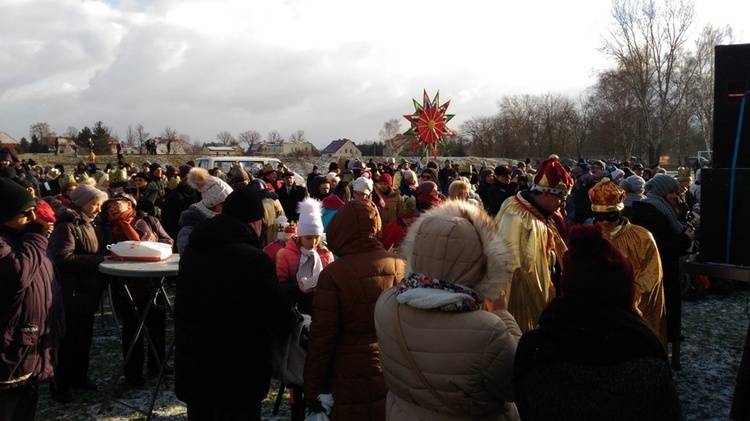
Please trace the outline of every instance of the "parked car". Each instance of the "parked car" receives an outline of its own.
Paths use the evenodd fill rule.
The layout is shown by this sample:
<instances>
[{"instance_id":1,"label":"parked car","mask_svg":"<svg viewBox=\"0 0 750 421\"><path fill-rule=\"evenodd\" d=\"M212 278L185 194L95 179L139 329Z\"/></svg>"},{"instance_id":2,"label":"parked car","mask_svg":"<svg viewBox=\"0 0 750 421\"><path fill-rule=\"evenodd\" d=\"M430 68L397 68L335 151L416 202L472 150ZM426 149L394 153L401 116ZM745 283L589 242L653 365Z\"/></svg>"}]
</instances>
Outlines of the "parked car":
<instances>
[{"instance_id":1,"label":"parked car","mask_svg":"<svg viewBox=\"0 0 750 421\"><path fill-rule=\"evenodd\" d=\"M219 167L223 173L228 173L232 165L237 163L241 164L246 171L252 174L253 165L260 169L267 164L271 164L275 170L281 162L279 159L270 157L258 156L218 156L216 157L201 157L194 160L196 166L208 170Z\"/></svg>"}]
</instances>

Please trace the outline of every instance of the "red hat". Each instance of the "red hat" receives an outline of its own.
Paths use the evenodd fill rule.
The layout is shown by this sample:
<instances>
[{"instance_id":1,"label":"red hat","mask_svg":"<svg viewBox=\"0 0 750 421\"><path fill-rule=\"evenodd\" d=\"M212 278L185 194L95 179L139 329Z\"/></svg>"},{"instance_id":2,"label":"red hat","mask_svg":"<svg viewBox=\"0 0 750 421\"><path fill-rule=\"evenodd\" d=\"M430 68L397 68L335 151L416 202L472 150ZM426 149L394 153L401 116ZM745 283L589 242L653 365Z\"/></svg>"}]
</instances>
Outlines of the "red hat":
<instances>
[{"instance_id":1,"label":"red hat","mask_svg":"<svg viewBox=\"0 0 750 421\"><path fill-rule=\"evenodd\" d=\"M623 309L632 309L635 295L635 286L632 266L625 256L613 246L602 235L601 226L590 225L578 225L572 228L569 235L569 250L563 255L563 266L561 284L562 297L575 297L599 302Z\"/></svg>"},{"instance_id":2,"label":"red hat","mask_svg":"<svg viewBox=\"0 0 750 421\"><path fill-rule=\"evenodd\" d=\"M392 185L392 178L390 174L384 173L380 175L378 179L378 182L385 182L389 185Z\"/></svg>"},{"instance_id":3,"label":"red hat","mask_svg":"<svg viewBox=\"0 0 750 421\"><path fill-rule=\"evenodd\" d=\"M573 179L560 162L558 156L553 154L548 159L541 162L537 168L537 172L534 178L534 183L531 189L541 191L547 191L554 194L568 194L573 186Z\"/></svg>"}]
</instances>

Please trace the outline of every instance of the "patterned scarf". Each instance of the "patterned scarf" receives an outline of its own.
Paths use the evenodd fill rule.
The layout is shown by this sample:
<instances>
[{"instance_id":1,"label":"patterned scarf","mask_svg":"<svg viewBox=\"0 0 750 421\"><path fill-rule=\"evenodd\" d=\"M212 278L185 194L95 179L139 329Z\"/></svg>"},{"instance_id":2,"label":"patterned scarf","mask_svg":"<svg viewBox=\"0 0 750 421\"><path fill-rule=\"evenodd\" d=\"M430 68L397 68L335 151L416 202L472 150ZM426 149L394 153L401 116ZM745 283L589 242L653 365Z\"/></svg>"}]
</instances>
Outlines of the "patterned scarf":
<instances>
[{"instance_id":1,"label":"patterned scarf","mask_svg":"<svg viewBox=\"0 0 750 421\"><path fill-rule=\"evenodd\" d=\"M672 228L675 233L680 234L685 230L685 226L677 219L677 214L674 208L664 197L651 193L647 193L646 198L642 200L643 203L647 203L652 205L663 214L664 214L669 221Z\"/></svg>"},{"instance_id":2,"label":"patterned scarf","mask_svg":"<svg viewBox=\"0 0 750 421\"><path fill-rule=\"evenodd\" d=\"M135 210L131 209L122 213L121 213L117 219L111 220L112 225L112 229L114 236L117 241L124 241L128 240L137 241L141 240L140 236L133 226L136 219L136 214Z\"/></svg>"},{"instance_id":3,"label":"patterned scarf","mask_svg":"<svg viewBox=\"0 0 750 421\"><path fill-rule=\"evenodd\" d=\"M439 311L456 313L474 311L480 309L482 301L476 292L467 287L451 283L417 273L411 273L397 285L397 301L415 308L426 309L434 309Z\"/></svg>"}]
</instances>

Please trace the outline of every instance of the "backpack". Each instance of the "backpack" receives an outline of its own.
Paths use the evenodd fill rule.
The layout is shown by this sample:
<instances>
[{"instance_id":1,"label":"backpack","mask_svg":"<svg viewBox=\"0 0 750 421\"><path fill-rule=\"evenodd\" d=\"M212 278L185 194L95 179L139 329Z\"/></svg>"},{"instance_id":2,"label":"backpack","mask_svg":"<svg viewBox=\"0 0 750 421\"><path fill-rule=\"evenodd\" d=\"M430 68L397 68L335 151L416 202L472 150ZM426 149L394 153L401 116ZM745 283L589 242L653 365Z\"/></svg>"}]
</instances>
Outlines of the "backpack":
<instances>
[{"instance_id":1,"label":"backpack","mask_svg":"<svg viewBox=\"0 0 750 421\"><path fill-rule=\"evenodd\" d=\"M282 385L303 385L303 374L306 356L306 349L311 316L302 313L300 321L294 327L289 335L273 337L272 352L272 376L276 379L280 381Z\"/></svg>"}]
</instances>

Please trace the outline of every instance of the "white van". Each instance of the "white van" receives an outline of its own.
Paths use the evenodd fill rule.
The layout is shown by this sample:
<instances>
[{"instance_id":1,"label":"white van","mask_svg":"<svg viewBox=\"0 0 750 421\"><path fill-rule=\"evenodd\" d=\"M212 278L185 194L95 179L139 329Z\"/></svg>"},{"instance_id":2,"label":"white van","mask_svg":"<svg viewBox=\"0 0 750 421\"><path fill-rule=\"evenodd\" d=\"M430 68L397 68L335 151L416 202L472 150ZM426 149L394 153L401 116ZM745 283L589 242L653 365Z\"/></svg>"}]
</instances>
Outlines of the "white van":
<instances>
[{"instance_id":1,"label":"white van","mask_svg":"<svg viewBox=\"0 0 750 421\"><path fill-rule=\"evenodd\" d=\"M270 157L258 156L218 156L214 157L201 157L194 160L195 166L209 170L210 170L218 166L224 174L228 173L234 163L240 163L246 171L252 174L252 168L255 164L261 168L266 164L271 164L274 169L277 169L281 161L278 159Z\"/></svg>"}]
</instances>

